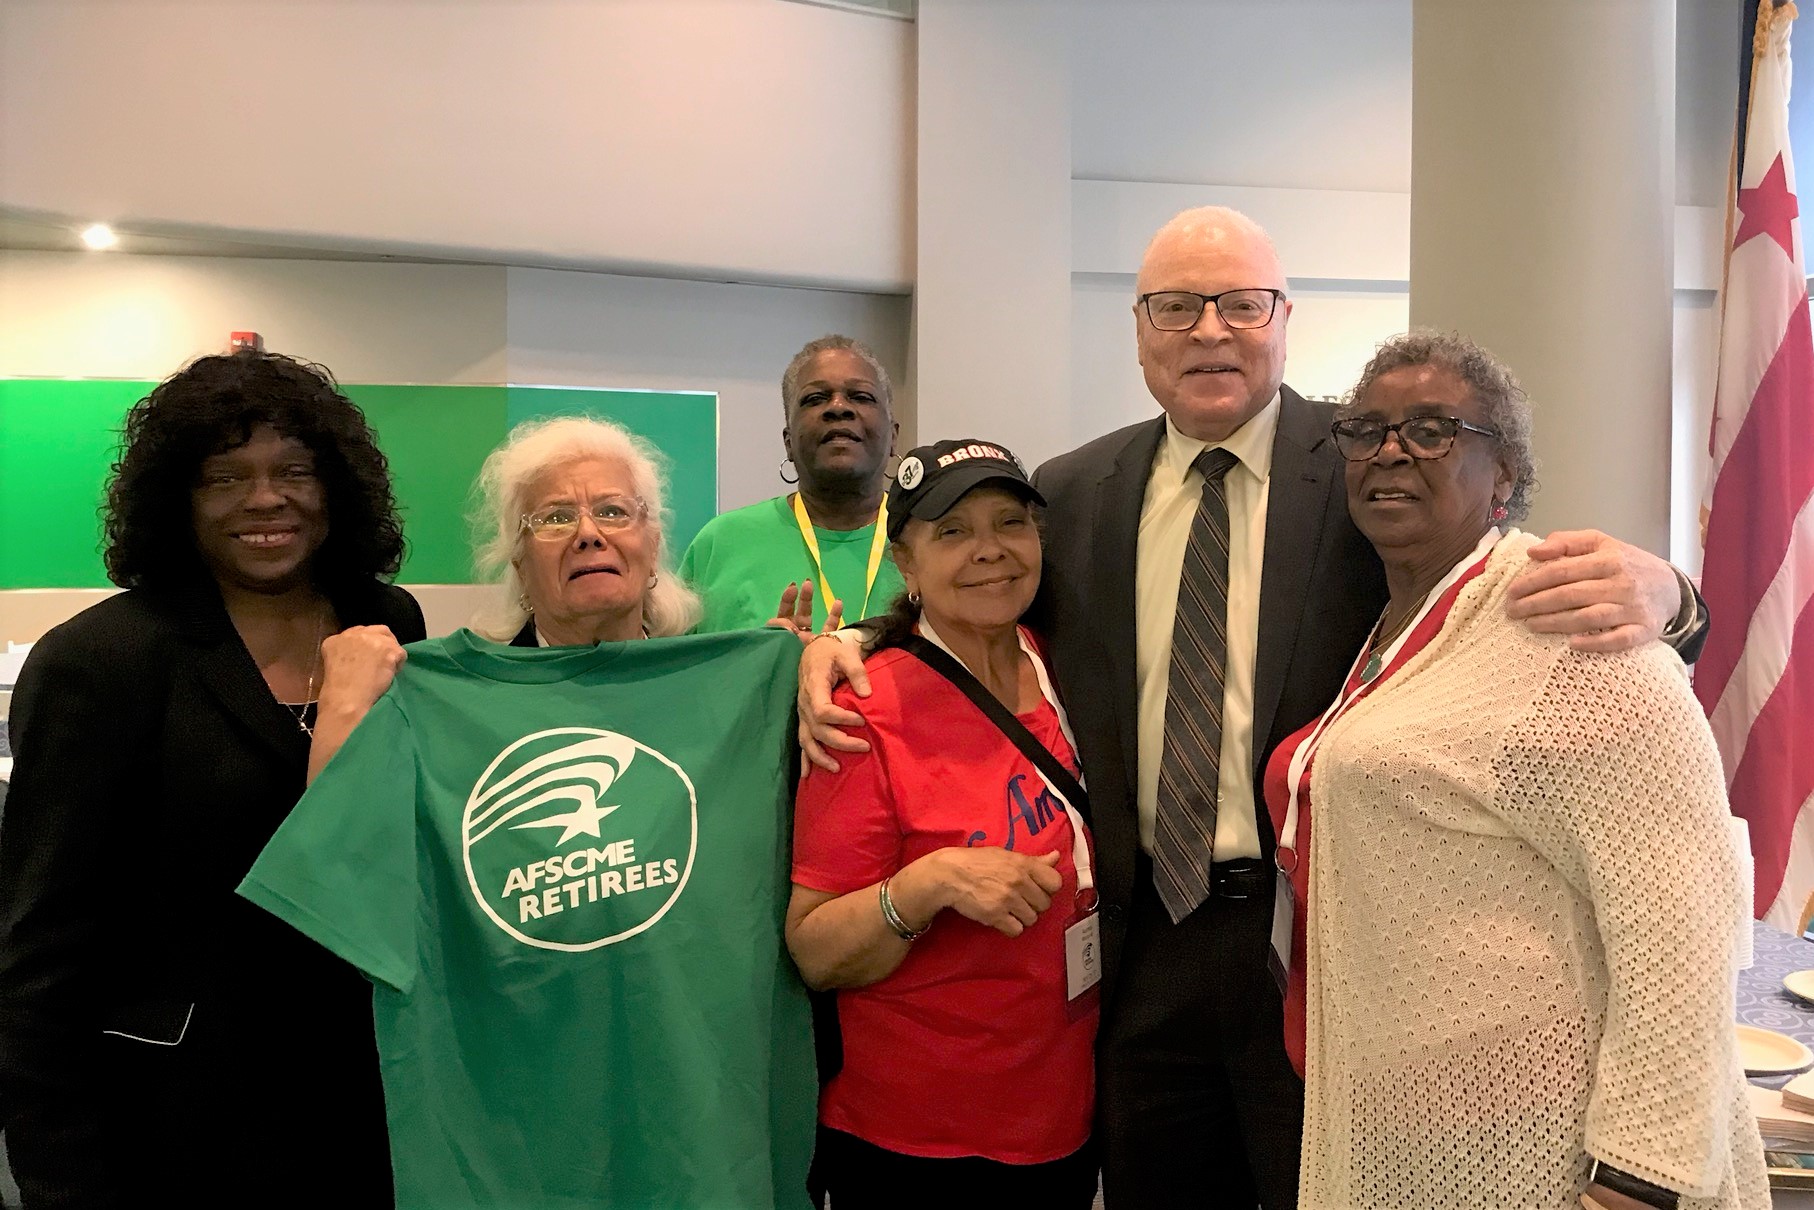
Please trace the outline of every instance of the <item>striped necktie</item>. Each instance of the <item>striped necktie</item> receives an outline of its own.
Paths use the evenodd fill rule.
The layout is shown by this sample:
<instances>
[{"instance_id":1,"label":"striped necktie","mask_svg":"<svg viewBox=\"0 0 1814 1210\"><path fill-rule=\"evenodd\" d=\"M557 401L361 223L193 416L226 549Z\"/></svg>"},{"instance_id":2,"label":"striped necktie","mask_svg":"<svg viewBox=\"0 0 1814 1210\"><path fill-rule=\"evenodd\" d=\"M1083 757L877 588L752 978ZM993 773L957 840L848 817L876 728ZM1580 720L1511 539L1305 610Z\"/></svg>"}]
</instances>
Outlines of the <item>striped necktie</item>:
<instances>
[{"instance_id":1,"label":"striped necktie","mask_svg":"<svg viewBox=\"0 0 1814 1210\"><path fill-rule=\"evenodd\" d=\"M1224 448L1202 450L1192 465L1204 477L1200 504L1191 527L1179 585L1171 649L1153 847L1155 887L1174 924L1181 921L1209 896L1216 826L1227 640L1227 600L1230 527L1225 477L1239 459Z\"/></svg>"}]
</instances>

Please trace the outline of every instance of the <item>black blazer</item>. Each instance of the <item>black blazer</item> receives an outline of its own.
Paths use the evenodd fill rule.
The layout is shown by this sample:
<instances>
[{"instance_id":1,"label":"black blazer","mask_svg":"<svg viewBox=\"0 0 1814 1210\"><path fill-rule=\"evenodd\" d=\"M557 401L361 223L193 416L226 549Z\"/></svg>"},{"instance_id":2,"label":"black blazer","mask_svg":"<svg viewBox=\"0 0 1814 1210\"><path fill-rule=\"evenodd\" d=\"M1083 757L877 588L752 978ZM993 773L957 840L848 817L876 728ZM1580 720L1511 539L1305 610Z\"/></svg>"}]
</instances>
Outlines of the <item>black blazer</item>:
<instances>
[{"instance_id":1,"label":"black blazer","mask_svg":"<svg viewBox=\"0 0 1814 1210\"><path fill-rule=\"evenodd\" d=\"M1031 620L1045 632L1088 780L1098 857L1105 947L1104 995L1113 990L1135 879L1139 843L1136 811L1137 705L1135 641L1135 574L1138 525L1151 466L1166 429L1162 416L1114 432L1039 467L1033 481L1047 500L1043 586ZM1341 460L1329 435L1333 405L1310 403L1285 386L1274 444L1264 545L1253 726L1254 787L1274 747L1327 708L1387 597L1382 564L1347 515ZM1254 804L1264 854L1275 845L1263 800Z\"/></svg>"},{"instance_id":2,"label":"black blazer","mask_svg":"<svg viewBox=\"0 0 1814 1210\"><path fill-rule=\"evenodd\" d=\"M15 766L0 843L0 1118L26 1203L64 1196L79 1205L109 1205L155 1189L195 1203L319 1199L319 1204L386 1204L392 1193L368 983L350 966L233 893L241 878L304 790L309 739L271 694L210 583L183 595L133 591L110 598L46 634L27 658L10 707ZM387 624L403 643L424 638L422 611L402 589L375 584L333 601L343 624Z\"/></svg>"}]
</instances>

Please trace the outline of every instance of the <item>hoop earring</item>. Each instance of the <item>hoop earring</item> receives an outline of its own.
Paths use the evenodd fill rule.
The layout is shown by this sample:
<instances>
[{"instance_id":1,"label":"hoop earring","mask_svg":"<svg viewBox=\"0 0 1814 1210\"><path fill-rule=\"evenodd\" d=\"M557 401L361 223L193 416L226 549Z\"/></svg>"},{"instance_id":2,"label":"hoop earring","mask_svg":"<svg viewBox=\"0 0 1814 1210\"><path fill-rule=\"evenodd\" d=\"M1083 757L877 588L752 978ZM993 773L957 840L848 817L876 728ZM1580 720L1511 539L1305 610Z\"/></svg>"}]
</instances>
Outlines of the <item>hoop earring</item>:
<instances>
[{"instance_id":1,"label":"hoop earring","mask_svg":"<svg viewBox=\"0 0 1814 1210\"><path fill-rule=\"evenodd\" d=\"M650 574L646 587L648 589L652 589L659 583L659 573L655 572Z\"/></svg>"},{"instance_id":2,"label":"hoop earring","mask_svg":"<svg viewBox=\"0 0 1814 1210\"><path fill-rule=\"evenodd\" d=\"M778 467L778 473L783 482L790 485L797 484L798 480L797 466L793 478L788 476L786 469L794 466L794 460L790 457L784 459Z\"/></svg>"},{"instance_id":3,"label":"hoop earring","mask_svg":"<svg viewBox=\"0 0 1814 1210\"><path fill-rule=\"evenodd\" d=\"M518 607L526 614L533 615L533 606L526 592L519 594L517 601Z\"/></svg>"},{"instance_id":4,"label":"hoop earring","mask_svg":"<svg viewBox=\"0 0 1814 1210\"><path fill-rule=\"evenodd\" d=\"M919 608L921 604L921 595L917 592L910 592L906 595L910 604L915 608Z\"/></svg>"},{"instance_id":5,"label":"hoop earring","mask_svg":"<svg viewBox=\"0 0 1814 1210\"><path fill-rule=\"evenodd\" d=\"M889 457L892 461L892 465L887 467L884 471L885 478L891 481L895 479L901 460L900 455L891 452Z\"/></svg>"}]
</instances>

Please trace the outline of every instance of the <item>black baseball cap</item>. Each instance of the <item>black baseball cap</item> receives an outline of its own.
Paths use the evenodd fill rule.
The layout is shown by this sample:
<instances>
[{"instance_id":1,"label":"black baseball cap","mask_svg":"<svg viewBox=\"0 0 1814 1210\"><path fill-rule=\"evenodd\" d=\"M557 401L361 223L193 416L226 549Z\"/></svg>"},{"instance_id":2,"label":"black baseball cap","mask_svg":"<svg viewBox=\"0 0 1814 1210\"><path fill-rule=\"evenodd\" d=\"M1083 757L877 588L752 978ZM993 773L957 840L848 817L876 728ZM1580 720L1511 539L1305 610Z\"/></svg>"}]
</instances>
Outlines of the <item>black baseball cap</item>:
<instances>
[{"instance_id":1,"label":"black baseball cap","mask_svg":"<svg viewBox=\"0 0 1814 1210\"><path fill-rule=\"evenodd\" d=\"M1044 506L1045 500L1029 480L1018 459L1002 445L976 439L955 439L915 448L901 459L887 497L889 539L898 539L909 517L930 521L945 515L968 491L985 484L999 484L1023 498Z\"/></svg>"}]
</instances>

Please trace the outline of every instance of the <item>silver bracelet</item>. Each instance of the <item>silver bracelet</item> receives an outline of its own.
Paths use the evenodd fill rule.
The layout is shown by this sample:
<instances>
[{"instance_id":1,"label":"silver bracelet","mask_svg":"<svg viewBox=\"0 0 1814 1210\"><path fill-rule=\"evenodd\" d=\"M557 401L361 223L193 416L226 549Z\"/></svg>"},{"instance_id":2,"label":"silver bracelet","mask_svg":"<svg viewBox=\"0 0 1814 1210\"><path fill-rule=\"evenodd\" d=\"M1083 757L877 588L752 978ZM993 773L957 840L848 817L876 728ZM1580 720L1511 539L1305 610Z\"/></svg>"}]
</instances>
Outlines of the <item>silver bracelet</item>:
<instances>
[{"instance_id":1,"label":"silver bracelet","mask_svg":"<svg viewBox=\"0 0 1814 1210\"><path fill-rule=\"evenodd\" d=\"M889 889L890 877L882 881L879 886L879 899L880 907L885 923L903 941L911 942L923 935L927 929L915 930L909 927L899 913L891 897Z\"/></svg>"}]
</instances>

